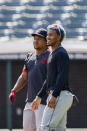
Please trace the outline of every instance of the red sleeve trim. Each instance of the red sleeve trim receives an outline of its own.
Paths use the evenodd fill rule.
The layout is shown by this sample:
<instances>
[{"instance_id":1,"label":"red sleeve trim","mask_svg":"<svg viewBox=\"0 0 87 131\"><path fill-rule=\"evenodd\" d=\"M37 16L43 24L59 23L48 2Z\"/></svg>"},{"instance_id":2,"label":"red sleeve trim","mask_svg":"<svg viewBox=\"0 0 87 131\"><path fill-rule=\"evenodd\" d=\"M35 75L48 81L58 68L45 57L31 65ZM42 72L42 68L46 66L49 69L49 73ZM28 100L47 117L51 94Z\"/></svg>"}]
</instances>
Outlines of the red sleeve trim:
<instances>
[{"instance_id":1,"label":"red sleeve trim","mask_svg":"<svg viewBox=\"0 0 87 131\"><path fill-rule=\"evenodd\" d=\"M28 70L24 70L21 72L28 72Z\"/></svg>"}]
</instances>

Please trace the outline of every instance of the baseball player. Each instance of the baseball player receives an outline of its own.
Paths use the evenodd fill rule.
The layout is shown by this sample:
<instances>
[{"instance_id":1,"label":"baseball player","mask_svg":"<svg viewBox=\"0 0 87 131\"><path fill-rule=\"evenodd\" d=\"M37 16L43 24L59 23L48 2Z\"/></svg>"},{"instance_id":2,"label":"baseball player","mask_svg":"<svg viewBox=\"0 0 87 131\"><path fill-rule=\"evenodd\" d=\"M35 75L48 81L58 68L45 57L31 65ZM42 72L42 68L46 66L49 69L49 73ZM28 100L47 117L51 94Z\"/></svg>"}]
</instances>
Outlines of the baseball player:
<instances>
[{"instance_id":1,"label":"baseball player","mask_svg":"<svg viewBox=\"0 0 87 131\"><path fill-rule=\"evenodd\" d=\"M35 99L32 104L32 106L33 110L37 109L40 103L43 96L48 92L49 95L47 99L47 104L44 110L44 111L41 124L41 131L66 131L67 113L67 112L71 106L73 101L73 94L72 94L70 89L68 85L68 81L69 65L69 57L66 50L62 47L61 43L63 40L65 36L65 31L63 27L59 25L56 24L50 25L47 27L47 45L52 47L52 51L49 56L47 64L47 79L46 79L42 88L37 95Z\"/></svg>"},{"instance_id":2,"label":"baseball player","mask_svg":"<svg viewBox=\"0 0 87 131\"><path fill-rule=\"evenodd\" d=\"M21 74L16 83L9 96L9 99L12 105L16 100L16 93L22 89L27 82L28 82L27 96L26 103L23 114L23 125L24 131L40 131L40 123L41 121L44 108L45 108L47 95L45 95L42 99L41 103L38 109L34 111L32 109L31 104L32 102L35 98L38 92L41 88L43 83L46 78L47 68L47 60L49 53L47 45L46 37L47 35L47 31L44 29L42 28L38 30L33 34L32 35L34 38L33 44L36 51L35 53L28 54L25 60L25 62L22 74Z\"/></svg>"}]
</instances>

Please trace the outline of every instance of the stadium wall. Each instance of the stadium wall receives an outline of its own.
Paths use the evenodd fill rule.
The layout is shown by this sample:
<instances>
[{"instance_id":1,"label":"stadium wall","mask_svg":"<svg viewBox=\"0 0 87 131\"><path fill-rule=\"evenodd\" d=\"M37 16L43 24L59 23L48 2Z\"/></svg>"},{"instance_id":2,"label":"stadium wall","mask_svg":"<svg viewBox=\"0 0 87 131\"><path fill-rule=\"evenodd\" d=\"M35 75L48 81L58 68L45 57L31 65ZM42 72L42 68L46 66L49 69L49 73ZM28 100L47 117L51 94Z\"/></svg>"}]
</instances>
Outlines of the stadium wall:
<instances>
[{"instance_id":1,"label":"stadium wall","mask_svg":"<svg viewBox=\"0 0 87 131\"><path fill-rule=\"evenodd\" d=\"M13 87L16 81L22 70L24 62L25 54L29 51L33 51L33 48L32 39L27 39L29 40L19 40L9 41L5 43L0 43L0 128L22 128L22 118L23 110L25 103L27 87L26 87L19 92L18 92L17 96L17 100L15 104L16 105L11 105L8 98L10 91ZM87 96L86 94L87 90L87 69L86 71L87 63L87 43L85 40L84 42L73 40L66 40L64 44L63 45L67 50L69 54L70 60L70 66L69 81L69 85L73 91L77 96L78 97L80 102L76 107L72 107L68 113L68 122L67 124L68 128L87 128L87 104L87 100L86 102Z\"/></svg>"},{"instance_id":2,"label":"stadium wall","mask_svg":"<svg viewBox=\"0 0 87 131\"><path fill-rule=\"evenodd\" d=\"M72 107L68 113L68 122L67 126L71 128L87 128L87 100L86 102L87 96L86 94L87 90L87 72L86 67L87 69L87 60L85 59L86 60L71 59L70 62L70 66L69 81L69 85L73 91L78 97L80 102L76 107ZM6 78L7 68L7 64L8 60L0 60L0 95L0 128L8 128L8 124L7 124L9 119L7 119L7 101L9 101L8 96L10 94L6 94L7 92ZM12 128L22 128L22 116L24 105L25 105L26 93L27 88L26 87L20 91L17 95L17 100L15 105L11 106L12 112L11 116L12 124ZM12 88L21 72L23 67L24 61L22 60L11 60L11 78L12 82L11 87Z\"/></svg>"}]
</instances>

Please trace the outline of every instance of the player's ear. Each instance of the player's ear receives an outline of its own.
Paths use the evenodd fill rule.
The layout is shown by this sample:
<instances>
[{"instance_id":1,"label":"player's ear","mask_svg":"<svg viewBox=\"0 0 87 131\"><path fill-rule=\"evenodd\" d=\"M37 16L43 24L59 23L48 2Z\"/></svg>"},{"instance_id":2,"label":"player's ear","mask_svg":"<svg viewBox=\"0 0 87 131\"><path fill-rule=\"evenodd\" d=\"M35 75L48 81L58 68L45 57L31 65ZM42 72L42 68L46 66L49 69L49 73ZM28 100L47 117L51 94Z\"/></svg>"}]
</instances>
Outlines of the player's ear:
<instances>
[{"instance_id":1,"label":"player's ear","mask_svg":"<svg viewBox=\"0 0 87 131\"><path fill-rule=\"evenodd\" d=\"M60 41L61 41L61 37L58 33L57 36L58 34L57 40Z\"/></svg>"}]
</instances>

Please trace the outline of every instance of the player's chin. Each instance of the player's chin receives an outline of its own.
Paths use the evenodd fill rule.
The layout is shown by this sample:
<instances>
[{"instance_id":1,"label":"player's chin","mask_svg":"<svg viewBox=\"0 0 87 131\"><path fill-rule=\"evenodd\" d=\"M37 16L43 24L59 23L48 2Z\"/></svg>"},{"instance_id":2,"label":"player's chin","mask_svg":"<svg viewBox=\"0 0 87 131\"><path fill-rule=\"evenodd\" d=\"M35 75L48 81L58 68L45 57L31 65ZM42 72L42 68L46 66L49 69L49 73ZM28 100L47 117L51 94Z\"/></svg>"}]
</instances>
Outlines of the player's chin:
<instances>
[{"instance_id":1,"label":"player's chin","mask_svg":"<svg viewBox=\"0 0 87 131\"><path fill-rule=\"evenodd\" d=\"M41 50L41 48L39 47L34 47L34 49L38 51L39 50Z\"/></svg>"},{"instance_id":2,"label":"player's chin","mask_svg":"<svg viewBox=\"0 0 87 131\"><path fill-rule=\"evenodd\" d=\"M36 46L34 46L34 49L38 49L38 47Z\"/></svg>"},{"instance_id":3,"label":"player's chin","mask_svg":"<svg viewBox=\"0 0 87 131\"><path fill-rule=\"evenodd\" d=\"M51 43L49 42L47 42L47 46L51 46Z\"/></svg>"}]
</instances>

